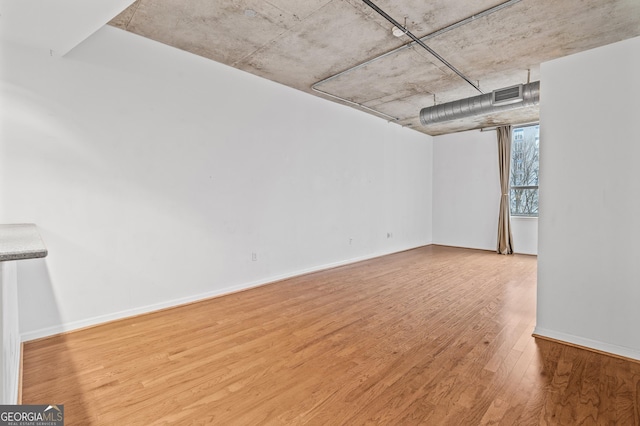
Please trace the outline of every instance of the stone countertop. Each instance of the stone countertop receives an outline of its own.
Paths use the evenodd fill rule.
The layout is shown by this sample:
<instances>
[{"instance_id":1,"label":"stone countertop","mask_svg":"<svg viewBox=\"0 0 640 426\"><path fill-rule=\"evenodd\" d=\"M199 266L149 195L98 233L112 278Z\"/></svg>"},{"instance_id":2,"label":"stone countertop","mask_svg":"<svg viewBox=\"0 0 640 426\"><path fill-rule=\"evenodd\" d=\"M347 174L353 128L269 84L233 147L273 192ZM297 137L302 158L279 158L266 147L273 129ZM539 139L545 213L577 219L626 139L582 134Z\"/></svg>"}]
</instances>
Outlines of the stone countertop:
<instances>
[{"instance_id":1,"label":"stone countertop","mask_svg":"<svg viewBox=\"0 0 640 426\"><path fill-rule=\"evenodd\" d=\"M7 261L36 258L46 257L48 252L40 235L35 224L9 224L7 225L0 225L0 261Z\"/></svg>"}]
</instances>

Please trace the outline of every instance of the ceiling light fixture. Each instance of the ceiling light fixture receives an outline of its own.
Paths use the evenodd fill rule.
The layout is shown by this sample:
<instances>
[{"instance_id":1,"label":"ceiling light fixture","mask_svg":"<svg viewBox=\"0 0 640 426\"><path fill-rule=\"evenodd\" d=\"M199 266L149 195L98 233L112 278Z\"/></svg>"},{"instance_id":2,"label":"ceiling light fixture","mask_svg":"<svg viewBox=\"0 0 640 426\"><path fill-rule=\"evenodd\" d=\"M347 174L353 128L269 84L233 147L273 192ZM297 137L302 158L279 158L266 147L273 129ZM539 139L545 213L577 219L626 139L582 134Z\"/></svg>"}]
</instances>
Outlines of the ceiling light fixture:
<instances>
[{"instance_id":1,"label":"ceiling light fixture","mask_svg":"<svg viewBox=\"0 0 640 426\"><path fill-rule=\"evenodd\" d=\"M392 30L392 34L396 37L401 37L405 34L405 30L402 29L395 26L393 26Z\"/></svg>"},{"instance_id":2,"label":"ceiling light fixture","mask_svg":"<svg viewBox=\"0 0 640 426\"><path fill-rule=\"evenodd\" d=\"M401 37L406 34L407 22L407 18L405 15L404 21L404 25L405 26L401 27L394 25L392 28L392 34L396 37Z\"/></svg>"}]
</instances>

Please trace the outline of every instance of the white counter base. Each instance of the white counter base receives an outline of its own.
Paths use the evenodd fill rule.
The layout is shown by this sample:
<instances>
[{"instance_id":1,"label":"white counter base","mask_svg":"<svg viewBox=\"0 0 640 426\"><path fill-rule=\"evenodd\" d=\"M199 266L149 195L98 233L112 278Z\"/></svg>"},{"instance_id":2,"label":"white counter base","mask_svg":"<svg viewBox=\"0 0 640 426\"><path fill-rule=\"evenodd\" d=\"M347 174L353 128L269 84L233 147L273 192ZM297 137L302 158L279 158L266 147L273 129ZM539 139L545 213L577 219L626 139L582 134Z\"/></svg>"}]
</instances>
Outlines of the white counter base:
<instances>
[{"instance_id":1,"label":"white counter base","mask_svg":"<svg viewBox=\"0 0 640 426\"><path fill-rule=\"evenodd\" d=\"M2 315L0 333L2 344L2 353L0 358L2 361L0 368L0 377L2 385L0 389L0 404L16 404L18 399L18 392L20 361L21 357L20 351L21 345L18 316L17 275L17 268L16 261L0 262L0 305L2 309Z\"/></svg>"},{"instance_id":2,"label":"white counter base","mask_svg":"<svg viewBox=\"0 0 640 426\"><path fill-rule=\"evenodd\" d=\"M11 225L0 225L0 339L2 346L0 353L0 405L17 404L18 400L19 381L21 354L21 340L19 328L17 266L16 262L21 260L45 257L48 253L35 224L13 224Z\"/></svg>"}]
</instances>

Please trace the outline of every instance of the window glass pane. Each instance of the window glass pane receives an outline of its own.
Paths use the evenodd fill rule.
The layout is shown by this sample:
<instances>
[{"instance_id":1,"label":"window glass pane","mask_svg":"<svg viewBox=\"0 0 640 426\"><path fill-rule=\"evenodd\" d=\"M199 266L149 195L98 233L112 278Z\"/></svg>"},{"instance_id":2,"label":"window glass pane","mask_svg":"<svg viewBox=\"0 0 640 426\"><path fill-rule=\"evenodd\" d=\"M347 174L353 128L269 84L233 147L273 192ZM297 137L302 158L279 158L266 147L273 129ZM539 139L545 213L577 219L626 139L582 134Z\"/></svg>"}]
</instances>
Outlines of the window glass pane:
<instances>
[{"instance_id":1,"label":"window glass pane","mask_svg":"<svg viewBox=\"0 0 640 426\"><path fill-rule=\"evenodd\" d=\"M511 176L511 186L538 186L539 156L539 125L517 128L513 130L512 147Z\"/></svg>"},{"instance_id":2,"label":"window glass pane","mask_svg":"<svg viewBox=\"0 0 640 426\"><path fill-rule=\"evenodd\" d=\"M511 215L522 216L538 216L538 183L539 161L539 125L530 126L514 128L512 135L511 167L510 174L510 184L511 188L510 199Z\"/></svg>"},{"instance_id":3,"label":"window glass pane","mask_svg":"<svg viewBox=\"0 0 640 426\"><path fill-rule=\"evenodd\" d=\"M522 188L511 188L510 200L511 206L511 215L530 216L538 216L538 188L532 188L526 189Z\"/></svg>"}]
</instances>

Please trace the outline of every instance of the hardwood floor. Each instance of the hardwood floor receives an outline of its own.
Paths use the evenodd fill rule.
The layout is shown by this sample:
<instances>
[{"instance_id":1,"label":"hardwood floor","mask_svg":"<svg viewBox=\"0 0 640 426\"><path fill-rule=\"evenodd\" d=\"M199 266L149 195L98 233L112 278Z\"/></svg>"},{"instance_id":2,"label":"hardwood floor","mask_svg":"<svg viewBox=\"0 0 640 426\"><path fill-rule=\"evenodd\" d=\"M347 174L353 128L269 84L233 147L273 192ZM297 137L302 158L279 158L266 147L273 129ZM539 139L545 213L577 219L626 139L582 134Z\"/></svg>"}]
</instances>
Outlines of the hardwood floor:
<instances>
[{"instance_id":1,"label":"hardwood floor","mask_svg":"<svg viewBox=\"0 0 640 426\"><path fill-rule=\"evenodd\" d=\"M64 403L67 425L109 425L192 424L243 425L271 424L348 425L371 424L410 425L578 425L640 425L640 364L531 337L535 319L536 257L527 256L503 256L488 252L435 246L426 247L317 273L230 295L25 344L24 360L23 403Z\"/></svg>"}]
</instances>

